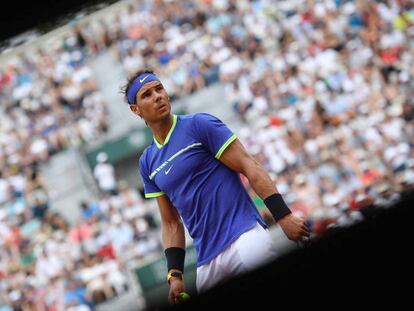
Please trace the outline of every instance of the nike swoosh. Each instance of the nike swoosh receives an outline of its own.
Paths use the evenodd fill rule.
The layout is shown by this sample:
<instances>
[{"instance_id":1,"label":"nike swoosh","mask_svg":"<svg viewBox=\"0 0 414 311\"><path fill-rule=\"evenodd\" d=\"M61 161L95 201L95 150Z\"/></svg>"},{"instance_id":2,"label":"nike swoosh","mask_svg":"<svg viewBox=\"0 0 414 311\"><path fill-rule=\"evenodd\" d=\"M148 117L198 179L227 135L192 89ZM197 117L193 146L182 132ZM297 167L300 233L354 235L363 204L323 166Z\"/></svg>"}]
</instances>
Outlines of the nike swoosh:
<instances>
[{"instance_id":1,"label":"nike swoosh","mask_svg":"<svg viewBox=\"0 0 414 311\"><path fill-rule=\"evenodd\" d=\"M140 81L140 83L143 83L149 75L146 76L138 81Z\"/></svg>"},{"instance_id":2,"label":"nike swoosh","mask_svg":"<svg viewBox=\"0 0 414 311\"><path fill-rule=\"evenodd\" d=\"M165 171L165 175L168 175L170 171L173 166L172 164L169 169Z\"/></svg>"}]
</instances>

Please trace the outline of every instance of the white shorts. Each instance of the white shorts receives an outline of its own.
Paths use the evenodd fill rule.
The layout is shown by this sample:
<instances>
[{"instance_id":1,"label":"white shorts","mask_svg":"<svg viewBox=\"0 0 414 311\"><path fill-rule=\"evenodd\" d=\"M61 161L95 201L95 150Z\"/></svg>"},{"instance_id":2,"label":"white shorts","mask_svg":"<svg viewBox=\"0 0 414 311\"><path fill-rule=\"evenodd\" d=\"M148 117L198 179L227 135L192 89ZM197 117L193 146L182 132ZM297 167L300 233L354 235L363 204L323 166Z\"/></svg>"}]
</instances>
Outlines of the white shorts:
<instances>
[{"instance_id":1,"label":"white shorts","mask_svg":"<svg viewBox=\"0 0 414 311\"><path fill-rule=\"evenodd\" d=\"M229 279L234 276L247 272L271 261L276 258L277 254L272 238L268 230L263 228L258 222L252 229L244 233L227 248L216 257L208 263L197 268L196 281L196 286L198 293L202 293L221 282Z\"/></svg>"}]
</instances>

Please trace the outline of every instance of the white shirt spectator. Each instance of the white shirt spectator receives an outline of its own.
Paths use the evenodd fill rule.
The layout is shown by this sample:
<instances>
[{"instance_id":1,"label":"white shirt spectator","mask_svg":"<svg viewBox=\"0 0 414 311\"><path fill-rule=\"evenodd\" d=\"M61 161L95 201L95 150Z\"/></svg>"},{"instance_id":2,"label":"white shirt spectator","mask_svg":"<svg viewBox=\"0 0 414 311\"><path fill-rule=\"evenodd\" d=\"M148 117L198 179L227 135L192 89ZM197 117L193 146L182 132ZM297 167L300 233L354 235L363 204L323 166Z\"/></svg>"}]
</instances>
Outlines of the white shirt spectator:
<instances>
[{"instance_id":1,"label":"white shirt spectator","mask_svg":"<svg viewBox=\"0 0 414 311\"><path fill-rule=\"evenodd\" d=\"M253 95L251 91L248 78L246 75L242 75L238 80L238 86L239 92L238 92L240 100L247 103L252 101L253 99Z\"/></svg>"},{"instance_id":2,"label":"white shirt spectator","mask_svg":"<svg viewBox=\"0 0 414 311\"><path fill-rule=\"evenodd\" d=\"M399 141L400 140L402 128L403 124L401 119L400 119L395 118L386 123L384 125L383 123L382 129L387 137L388 137L397 141Z\"/></svg>"},{"instance_id":3,"label":"white shirt spectator","mask_svg":"<svg viewBox=\"0 0 414 311\"><path fill-rule=\"evenodd\" d=\"M127 55L124 60L123 65L125 69L128 73L132 73L142 66L142 64L143 62L141 57L137 55Z\"/></svg>"},{"instance_id":4,"label":"white shirt spectator","mask_svg":"<svg viewBox=\"0 0 414 311\"><path fill-rule=\"evenodd\" d=\"M7 181L5 179L1 178L0 179L0 204L5 203L8 198L8 193L9 185Z\"/></svg>"},{"instance_id":5,"label":"white shirt spectator","mask_svg":"<svg viewBox=\"0 0 414 311\"><path fill-rule=\"evenodd\" d=\"M382 145L383 143L383 139L381 135L380 135L378 131L375 127L371 127L367 129L366 130L363 134L364 135L366 140L369 141L370 141L377 145Z\"/></svg>"},{"instance_id":6,"label":"white shirt spectator","mask_svg":"<svg viewBox=\"0 0 414 311\"><path fill-rule=\"evenodd\" d=\"M96 136L95 129L91 121L86 118L83 118L79 120L78 124L80 133L83 139L87 141L90 141Z\"/></svg>"},{"instance_id":7,"label":"white shirt spectator","mask_svg":"<svg viewBox=\"0 0 414 311\"><path fill-rule=\"evenodd\" d=\"M2 220L3 217L0 214L0 246L4 243L5 243L6 238L10 233L10 229ZM0 209L0 212L4 211L5 212L7 211L4 209Z\"/></svg>"},{"instance_id":8,"label":"white shirt spectator","mask_svg":"<svg viewBox=\"0 0 414 311\"><path fill-rule=\"evenodd\" d=\"M108 191L115 190L116 188L116 184L115 173L113 165L107 162L107 155L103 153L99 153L97 157L98 159L98 164L95 166L94 171L94 177L97 179L99 188L103 191Z\"/></svg>"},{"instance_id":9,"label":"white shirt spectator","mask_svg":"<svg viewBox=\"0 0 414 311\"><path fill-rule=\"evenodd\" d=\"M103 264L106 268L107 273L108 272L106 279L107 282L114 288L115 288L117 294L121 293L124 291L124 287L127 282L126 278L121 272L119 269L117 262L114 260L109 260Z\"/></svg>"},{"instance_id":10,"label":"white shirt spectator","mask_svg":"<svg viewBox=\"0 0 414 311\"><path fill-rule=\"evenodd\" d=\"M55 256L54 255L50 255L46 256L42 255L37 259L36 266L36 272L37 276L41 277L44 279L42 281L46 283L49 279L57 275L63 268L63 264L61 260Z\"/></svg>"},{"instance_id":11,"label":"white shirt spectator","mask_svg":"<svg viewBox=\"0 0 414 311\"><path fill-rule=\"evenodd\" d=\"M73 306L67 308L66 310L69 311L89 311L91 310L90 307L84 304L81 305Z\"/></svg>"},{"instance_id":12,"label":"white shirt spectator","mask_svg":"<svg viewBox=\"0 0 414 311\"><path fill-rule=\"evenodd\" d=\"M90 79L93 75L92 70L87 66L82 66L78 68L73 72L72 77L73 82L77 84L80 84L86 80Z\"/></svg>"},{"instance_id":13,"label":"white shirt spectator","mask_svg":"<svg viewBox=\"0 0 414 311\"><path fill-rule=\"evenodd\" d=\"M213 52L211 59L214 64L220 64L231 56L231 51L229 48L225 47L219 49L215 52Z\"/></svg>"}]
</instances>

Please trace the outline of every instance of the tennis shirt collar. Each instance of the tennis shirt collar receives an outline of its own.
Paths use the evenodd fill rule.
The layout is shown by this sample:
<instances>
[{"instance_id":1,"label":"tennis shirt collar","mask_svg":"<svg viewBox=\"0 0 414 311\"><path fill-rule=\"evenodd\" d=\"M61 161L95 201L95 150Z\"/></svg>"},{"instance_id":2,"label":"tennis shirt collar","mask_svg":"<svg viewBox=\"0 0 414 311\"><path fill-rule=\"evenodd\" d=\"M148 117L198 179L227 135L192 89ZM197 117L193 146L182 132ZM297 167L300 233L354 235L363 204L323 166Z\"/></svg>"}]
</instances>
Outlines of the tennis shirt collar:
<instances>
[{"instance_id":1,"label":"tennis shirt collar","mask_svg":"<svg viewBox=\"0 0 414 311\"><path fill-rule=\"evenodd\" d=\"M157 141L155 137L153 135L153 139L157 147L160 149L169 142L171 136L176 126L177 120L177 115L173 114L173 123L169 131L163 144L161 144Z\"/></svg>"}]
</instances>

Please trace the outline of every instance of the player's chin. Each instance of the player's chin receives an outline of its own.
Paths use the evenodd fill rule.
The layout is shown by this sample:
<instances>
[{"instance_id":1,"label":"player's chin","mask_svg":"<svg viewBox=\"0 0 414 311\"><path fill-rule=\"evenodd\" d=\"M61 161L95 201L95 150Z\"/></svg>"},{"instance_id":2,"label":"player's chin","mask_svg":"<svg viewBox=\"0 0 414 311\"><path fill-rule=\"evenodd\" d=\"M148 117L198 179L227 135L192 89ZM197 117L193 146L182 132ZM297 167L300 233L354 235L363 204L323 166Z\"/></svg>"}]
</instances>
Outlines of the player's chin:
<instances>
[{"instance_id":1,"label":"player's chin","mask_svg":"<svg viewBox=\"0 0 414 311\"><path fill-rule=\"evenodd\" d=\"M162 117L170 114L170 109L169 105L165 104L167 105L163 105L157 108L156 111L158 115L162 116Z\"/></svg>"}]
</instances>

